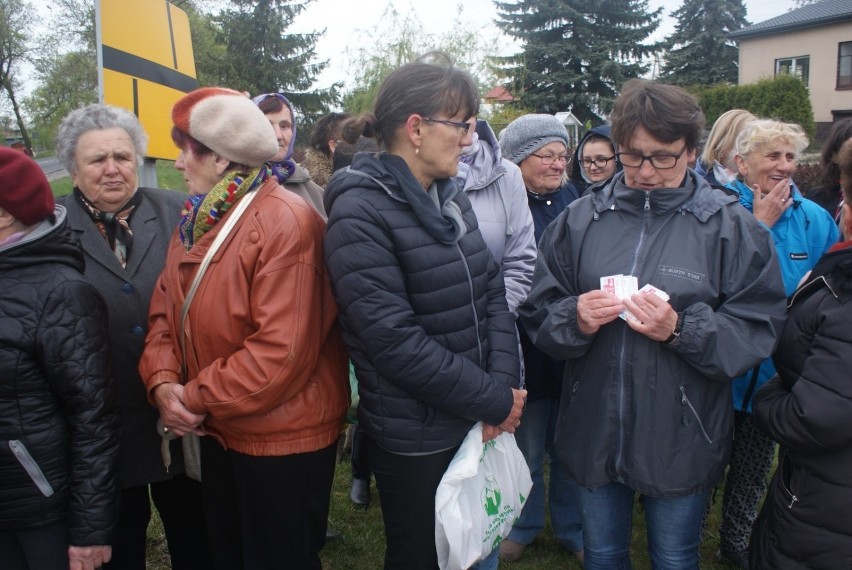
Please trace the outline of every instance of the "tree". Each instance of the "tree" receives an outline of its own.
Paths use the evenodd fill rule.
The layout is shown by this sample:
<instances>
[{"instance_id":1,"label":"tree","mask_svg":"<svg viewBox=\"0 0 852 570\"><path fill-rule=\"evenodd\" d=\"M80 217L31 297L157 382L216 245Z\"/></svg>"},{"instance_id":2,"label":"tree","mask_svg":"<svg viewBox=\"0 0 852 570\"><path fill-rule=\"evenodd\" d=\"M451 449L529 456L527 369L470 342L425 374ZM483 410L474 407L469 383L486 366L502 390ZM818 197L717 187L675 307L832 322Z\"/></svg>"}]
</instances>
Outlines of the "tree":
<instances>
[{"instance_id":1,"label":"tree","mask_svg":"<svg viewBox=\"0 0 852 570\"><path fill-rule=\"evenodd\" d=\"M289 0L232 0L214 19L218 32L217 43L226 49L220 55L218 84L253 93L283 92L306 118L312 119L327 111L330 105L337 102L340 85L336 84L327 89L309 91L319 73L328 65L327 61L317 62L315 45L322 32L294 34L285 31L312 0L297 1Z\"/></svg>"},{"instance_id":2,"label":"tree","mask_svg":"<svg viewBox=\"0 0 852 570\"><path fill-rule=\"evenodd\" d=\"M23 142L27 149L32 150L32 144L22 115L17 93L20 88L20 81L17 75L20 65L29 58L29 48L28 41L29 25L33 20L33 12L31 7L22 0L0 0L0 88L6 95L11 105Z\"/></svg>"},{"instance_id":3,"label":"tree","mask_svg":"<svg viewBox=\"0 0 852 570\"><path fill-rule=\"evenodd\" d=\"M498 11L497 25L508 35L523 43L522 51L514 56L494 58L499 73L507 82L506 86L516 97L520 97L522 106L544 113L554 113L571 109L578 118L599 123L609 110L623 83L646 72L648 67L641 60L655 51L656 46L644 43L659 25L661 8L649 12L648 0L602 0L595 2L584 0L527 0L495 1Z\"/></svg>"},{"instance_id":4,"label":"tree","mask_svg":"<svg viewBox=\"0 0 852 570\"><path fill-rule=\"evenodd\" d=\"M359 113L371 110L381 82L394 69L429 51L441 51L447 54L455 65L468 71L474 78L483 92L492 86L495 80L494 72L488 62L488 55L497 50L497 37L482 33L483 26L473 27L462 24L462 6L457 10L455 22L448 26L449 31L439 35L423 33L421 23L413 11L403 16L389 3L380 21L384 23L363 33L369 47L362 47L350 56L349 68L355 70L353 84L343 99L343 108L350 113Z\"/></svg>"},{"instance_id":5,"label":"tree","mask_svg":"<svg viewBox=\"0 0 852 570\"><path fill-rule=\"evenodd\" d=\"M711 85L723 82L736 83L738 79L738 47L733 40L727 39L730 33L749 25L743 0L684 0L684 4L670 15L677 20L674 32L664 40L663 44L667 51L660 79L676 85Z\"/></svg>"},{"instance_id":6,"label":"tree","mask_svg":"<svg viewBox=\"0 0 852 570\"><path fill-rule=\"evenodd\" d=\"M73 110L98 101L98 87L96 61L88 50L78 50L66 53L52 53L38 59L36 69L37 86L29 97L24 101L24 105L33 121L42 133L51 133L46 138L51 143L60 121Z\"/></svg>"}]
</instances>

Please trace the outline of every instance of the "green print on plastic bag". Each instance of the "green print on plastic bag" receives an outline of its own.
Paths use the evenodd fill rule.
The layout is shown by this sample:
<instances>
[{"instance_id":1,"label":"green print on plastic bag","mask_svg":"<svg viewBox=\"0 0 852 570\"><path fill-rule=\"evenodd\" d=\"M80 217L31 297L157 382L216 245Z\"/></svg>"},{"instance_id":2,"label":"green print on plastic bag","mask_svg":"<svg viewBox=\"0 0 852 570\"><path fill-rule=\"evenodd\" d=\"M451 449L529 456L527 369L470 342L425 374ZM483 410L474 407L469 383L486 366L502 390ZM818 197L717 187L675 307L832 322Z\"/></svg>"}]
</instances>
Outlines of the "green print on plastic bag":
<instances>
[{"instance_id":1,"label":"green print on plastic bag","mask_svg":"<svg viewBox=\"0 0 852 570\"><path fill-rule=\"evenodd\" d=\"M487 515L492 517L499 514L502 501L502 495L498 484L493 476L488 476L485 481L485 485L482 491L481 498L481 502Z\"/></svg>"}]
</instances>

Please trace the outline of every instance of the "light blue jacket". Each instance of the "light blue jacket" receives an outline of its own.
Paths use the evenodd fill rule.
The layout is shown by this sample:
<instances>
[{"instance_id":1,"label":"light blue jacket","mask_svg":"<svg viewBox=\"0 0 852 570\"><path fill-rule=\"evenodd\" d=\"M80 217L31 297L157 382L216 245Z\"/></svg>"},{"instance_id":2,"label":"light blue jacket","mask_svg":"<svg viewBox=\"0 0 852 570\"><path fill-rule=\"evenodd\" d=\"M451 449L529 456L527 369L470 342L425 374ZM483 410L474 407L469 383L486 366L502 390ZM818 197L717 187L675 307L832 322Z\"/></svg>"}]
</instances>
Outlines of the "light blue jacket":
<instances>
[{"instance_id":1,"label":"light blue jacket","mask_svg":"<svg viewBox=\"0 0 852 570\"><path fill-rule=\"evenodd\" d=\"M816 265L822 254L839 240L838 228L824 209L812 201L803 197L794 183L791 194L793 203L770 229L778 256L786 292L789 297L796 289L801 278ZM763 384L773 377L776 372L772 359L768 358L761 365L734 379L732 387L734 408L738 411L745 411L751 414L753 397ZM737 179L726 187L738 192L740 202L748 211L753 211L753 191Z\"/></svg>"}]
</instances>

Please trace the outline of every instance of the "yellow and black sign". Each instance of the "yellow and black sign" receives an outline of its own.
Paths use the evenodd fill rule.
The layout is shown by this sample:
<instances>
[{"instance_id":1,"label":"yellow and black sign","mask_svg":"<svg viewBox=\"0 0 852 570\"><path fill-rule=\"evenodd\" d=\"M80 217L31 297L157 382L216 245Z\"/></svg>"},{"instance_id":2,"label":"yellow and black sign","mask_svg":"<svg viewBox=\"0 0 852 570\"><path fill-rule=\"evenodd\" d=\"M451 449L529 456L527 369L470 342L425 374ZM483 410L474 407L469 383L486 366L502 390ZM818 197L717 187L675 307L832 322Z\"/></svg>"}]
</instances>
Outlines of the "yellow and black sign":
<instances>
[{"instance_id":1,"label":"yellow and black sign","mask_svg":"<svg viewBox=\"0 0 852 570\"><path fill-rule=\"evenodd\" d=\"M164 0L96 0L98 34L99 76L102 102L131 110L138 116L149 137L148 157L174 160L178 153L170 137L171 123L170 114L173 104L181 97L198 86L192 48L189 23L186 13Z\"/></svg>"}]
</instances>

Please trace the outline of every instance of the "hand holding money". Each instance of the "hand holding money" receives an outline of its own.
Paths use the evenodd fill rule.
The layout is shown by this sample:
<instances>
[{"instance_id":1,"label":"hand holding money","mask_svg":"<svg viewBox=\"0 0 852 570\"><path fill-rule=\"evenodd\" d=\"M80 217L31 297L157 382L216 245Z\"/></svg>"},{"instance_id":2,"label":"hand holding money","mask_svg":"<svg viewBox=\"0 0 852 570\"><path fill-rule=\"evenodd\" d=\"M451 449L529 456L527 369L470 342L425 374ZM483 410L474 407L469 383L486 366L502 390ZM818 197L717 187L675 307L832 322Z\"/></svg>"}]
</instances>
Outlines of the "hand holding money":
<instances>
[{"instance_id":1,"label":"hand holding money","mask_svg":"<svg viewBox=\"0 0 852 570\"><path fill-rule=\"evenodd\" d=\"M669 338L676 326L678 317L677 313L667 301L668 296L662 297L654 291L644 289L628 299L625 299L624 303L630 315L626 320L629 326L634 330L656 341L664 341Z\"/></svg>"},{"instance_id":2,"label":"hand holding money","mask_svg":"<svg viewBox=\"0 0 852 570\"><path fill-rule=\"evenodd\" d=\"M581 332L588 336L595 334L600 327L618 318L620 313L624 311L625 307L624 303L612 293L601 290L595 290L579 295L577 303L577 321Z\"/></svg>"}]
</instances>

